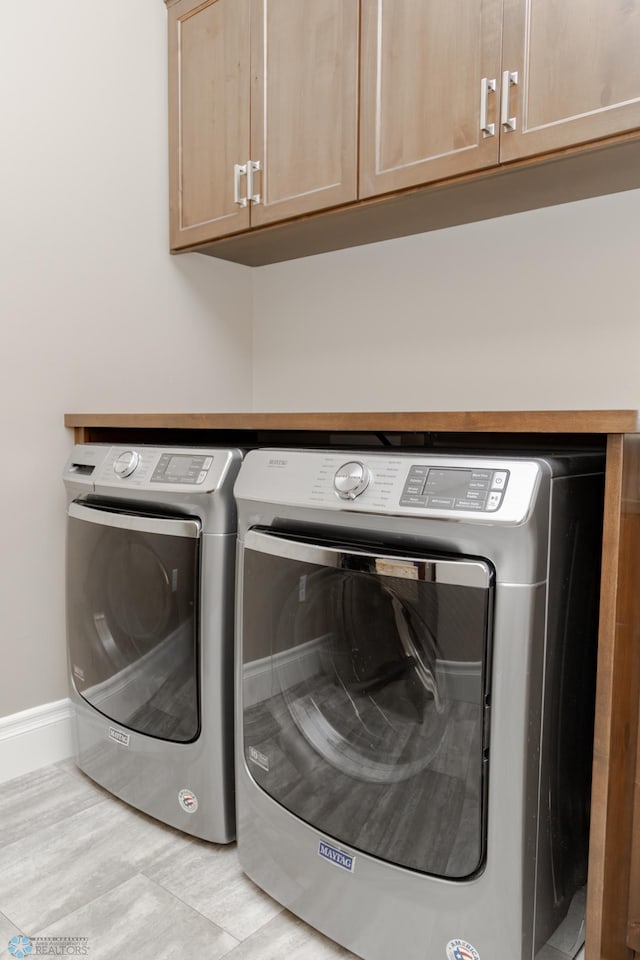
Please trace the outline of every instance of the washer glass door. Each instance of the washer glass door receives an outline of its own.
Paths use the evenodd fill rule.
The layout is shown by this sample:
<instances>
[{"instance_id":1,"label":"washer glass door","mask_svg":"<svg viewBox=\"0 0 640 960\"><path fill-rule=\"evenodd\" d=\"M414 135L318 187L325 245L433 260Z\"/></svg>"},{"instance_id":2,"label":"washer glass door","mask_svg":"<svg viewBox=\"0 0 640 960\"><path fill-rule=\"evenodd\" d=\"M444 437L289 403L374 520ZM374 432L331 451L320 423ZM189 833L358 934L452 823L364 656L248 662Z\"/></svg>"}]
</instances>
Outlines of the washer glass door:
<instances>
[{"instance_id":1,"label":"washer glass door","mask_svg":"<svg viewBox=\"0 0 640 960\"><path fill-rule=\"evenodd\" d=\"M333 839L386 861L433 875L458 879L472 875L483 865L488 761L488 660L494 574L490 562L478 558L418 556L302 539L254 530L247 533L243 554L242 668L243 739L246 764L256 783L286 809Z\"/></svg>"},{"instance_id":2,"label":"washer glass door","mask_svg":"<svg viewBox=\"0 0 640 960\"><path fill-rule=\"evenodd\" d=\"M71 677L77 693L97 710L124 727L162 739L180 742L192 741L199 733L198 661L197 650L200 523L197 519L150 516L75 502L69 505L67 536L67 630Z\"/></svg>"}]
</instances>

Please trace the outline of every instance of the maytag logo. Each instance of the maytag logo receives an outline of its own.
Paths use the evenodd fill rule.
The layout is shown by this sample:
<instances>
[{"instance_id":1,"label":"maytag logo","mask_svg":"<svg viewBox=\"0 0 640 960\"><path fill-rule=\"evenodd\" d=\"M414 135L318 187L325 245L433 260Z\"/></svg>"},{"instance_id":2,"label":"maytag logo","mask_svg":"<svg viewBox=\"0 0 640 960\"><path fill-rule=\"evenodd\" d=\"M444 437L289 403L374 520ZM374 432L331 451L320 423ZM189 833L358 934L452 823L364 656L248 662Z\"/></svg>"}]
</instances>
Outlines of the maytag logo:
<instances>
[{"instance_id":1,"label":"maytag logo","mask_svg":"<svg viewBox=\"0 0 640 960\"><path fill-rule=\"evenodd\" d=\"M130 741L130 735L109 726L108 734L109 738L120 744L124 746L128 746Z\"/></svg>"},{"instance_id":2,"label":"maytag logo","mask_svg":"<svg viewBox=\"0 0 640 960\"><path fill-rule=\"evenodd\" d=\"M268 466L279 467L283 467L288 464L288 460L282 459L270 458L268 462Z\"/></svg>"},{"instance_id":3,"label":"maytag logo","mask_svg":"<svg viewBox=\"0 0 640 960\"><path fill-rule=\"evenodd\" d=\"M323 841L319 841L318 854L332 863L350 872L354 872L354 867L355 857L351 856Z\"/></svg>"}]
</instances>

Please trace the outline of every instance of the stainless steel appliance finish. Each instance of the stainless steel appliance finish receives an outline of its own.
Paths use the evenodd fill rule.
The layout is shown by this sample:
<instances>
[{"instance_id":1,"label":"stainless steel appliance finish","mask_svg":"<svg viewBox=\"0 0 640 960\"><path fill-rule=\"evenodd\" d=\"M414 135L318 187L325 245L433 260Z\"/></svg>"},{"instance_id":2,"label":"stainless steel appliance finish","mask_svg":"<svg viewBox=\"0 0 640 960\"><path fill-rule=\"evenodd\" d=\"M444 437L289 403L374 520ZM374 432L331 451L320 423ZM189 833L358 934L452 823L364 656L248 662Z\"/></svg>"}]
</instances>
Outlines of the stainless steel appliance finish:
<instances>
[{"instance_id":1,"label":"stainless steel appliance finish","mask_svg":"<svg viewBox=\"0 0 640 960\"><path fill-rule=\"evenodd\" d=\"M236 641L236 774L239 859L246 874L297 915L367 960L531 960L559 926L586 874L603 481L599 455L498 456L281 450L259 450L248 453L235 485L238 514Z\"/></svg>"},{"instance_id":2,"label":"stainless steel appliance finish","mask_svg":"<svg viewBox=\"0 0 640 960\"><path fill-rule=\"evenodd\" d=\"M233 608L236 520L232 489L243 454L237 449L170 448L79 445L74 448L63 473L68 502L67 539L67 633L71 698L75 708L76 764L101 786L142 811L194 836L224 844L235 837L233 753Z\"/></svg>"}]
</instances>

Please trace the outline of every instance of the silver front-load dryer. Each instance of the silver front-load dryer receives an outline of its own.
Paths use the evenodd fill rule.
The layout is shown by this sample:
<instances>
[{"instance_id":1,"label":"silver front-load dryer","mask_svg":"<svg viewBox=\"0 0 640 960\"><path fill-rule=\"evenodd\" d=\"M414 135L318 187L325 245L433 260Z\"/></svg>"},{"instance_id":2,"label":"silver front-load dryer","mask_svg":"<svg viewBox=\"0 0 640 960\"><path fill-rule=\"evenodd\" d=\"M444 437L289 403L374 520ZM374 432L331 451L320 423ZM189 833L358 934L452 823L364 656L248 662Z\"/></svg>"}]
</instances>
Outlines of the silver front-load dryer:
<instances>
[{"instance_id":1,"label":"silver front-load dryer","mask_svg":"<svg viewBox=\"0 0 640 960\"><path fill-rule=\"evenodd\" d=\"M367 960L531 960L561 922L586 873L603 478L599 455L536 457L262 450L248 454L234 488L238 507L238 594L236 628L238 852L242 868L256 883L300 917Z\"/></svg>"},{"instance_id":2,"label":"silver front-load dryer","mask_svg":"<svg viewBox=\"0 0 640 960\"><path fill-rule=\"evenodd\" d=\"M233 608L236 520L232 490L241 460L240 450L136 446L80 445L74 448L63 473L68 499L67 540L67 638L71 699L74 706L77 766L111 793L150 815L201 839L223 843L235 836L233 753Z\"/></svg>"}]
</instances>

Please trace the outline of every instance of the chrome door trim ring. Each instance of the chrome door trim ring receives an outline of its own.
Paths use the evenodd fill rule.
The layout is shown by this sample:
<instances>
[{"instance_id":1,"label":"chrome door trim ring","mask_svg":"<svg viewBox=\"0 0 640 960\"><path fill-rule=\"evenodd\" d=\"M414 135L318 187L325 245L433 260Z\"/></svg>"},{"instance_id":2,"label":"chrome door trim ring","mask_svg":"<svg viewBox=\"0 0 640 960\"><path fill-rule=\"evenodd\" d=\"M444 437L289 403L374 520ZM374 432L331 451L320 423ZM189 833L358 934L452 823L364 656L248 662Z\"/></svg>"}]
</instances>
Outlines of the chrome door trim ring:
<instances>
[{"instance_id":1,"label":"chrome door trim ring","mask_svg":"<svg viewBox=\"0 0 640 960\"><path fill-rule=\"evenodd\" d=\"M354 556L387 562L390 566L389 571L375 570L370 571L379 575L395 576L393 564L410 564L418 567L416 582L430 582L488 589L492 584L493 571L488 562L466 558L446 560L446 559L386 554L382 552L372 552L355 546L342 549L328 545L288 539L284 536L251 529L245 534L244 545L246 549L279 557L340 569L343 557ZM397 575L402 576L398 565Z\"/></svg>"},{"instance_id":2,"label":"chrome door trim ring","mask_svg":"<svg viewBox=\"0 0 640 960\"><path fill-rule=\"evenodd\" d=\"M139 532L195 539L199 538L201 531L201 524L199 520L187 518L183 519L156 517L149 517L139 514L119 513L84 505L74 501L68 505L68 516L83 521L114 528Z\"/></svg>"}]
</instances>

